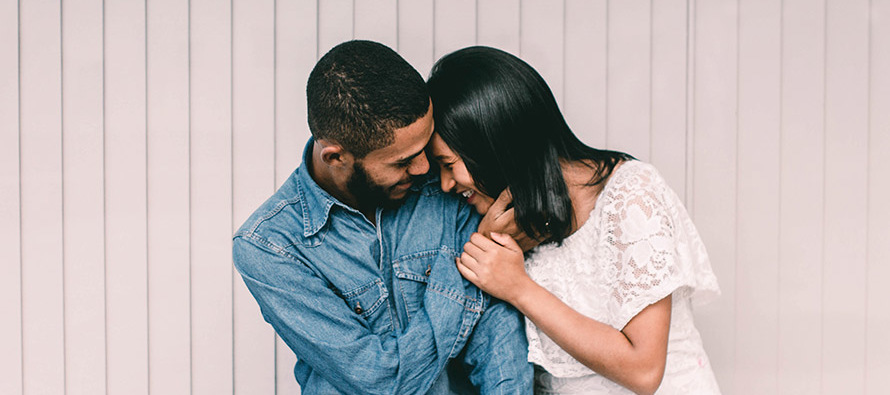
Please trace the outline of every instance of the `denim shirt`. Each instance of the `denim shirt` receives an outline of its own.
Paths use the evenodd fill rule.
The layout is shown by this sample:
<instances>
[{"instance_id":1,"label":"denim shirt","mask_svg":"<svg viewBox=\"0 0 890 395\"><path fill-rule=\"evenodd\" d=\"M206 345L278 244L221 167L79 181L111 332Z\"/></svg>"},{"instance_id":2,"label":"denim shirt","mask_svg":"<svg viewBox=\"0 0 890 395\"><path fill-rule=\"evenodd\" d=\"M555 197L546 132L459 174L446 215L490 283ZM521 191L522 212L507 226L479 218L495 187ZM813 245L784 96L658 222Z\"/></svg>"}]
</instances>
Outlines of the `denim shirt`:
<instances>
[{"instance_id":1,"label":"denim shirt","mask_svg":"<svg viewBox=\"0 0 890 395\"><path fill-rule=\"evenodd\" d=\"M234 264L259 305L263 316L299 358L293 371L303 394L330 393L384 393L388 394L464 392L459 383L468 381L482 393L531 393L533 371L527 360L527 344L522 317L512 306L488 296L460 276L454 261L477 226L480 218L464 201L439 189L435 178L414 184L404 204L397 209L376 211L376 226L356 210L338 201L317 185L308 172L313 143L310 138L301 165L272 197L257 209L234 235L233 250Z\"/></svg>"}]
</instances>

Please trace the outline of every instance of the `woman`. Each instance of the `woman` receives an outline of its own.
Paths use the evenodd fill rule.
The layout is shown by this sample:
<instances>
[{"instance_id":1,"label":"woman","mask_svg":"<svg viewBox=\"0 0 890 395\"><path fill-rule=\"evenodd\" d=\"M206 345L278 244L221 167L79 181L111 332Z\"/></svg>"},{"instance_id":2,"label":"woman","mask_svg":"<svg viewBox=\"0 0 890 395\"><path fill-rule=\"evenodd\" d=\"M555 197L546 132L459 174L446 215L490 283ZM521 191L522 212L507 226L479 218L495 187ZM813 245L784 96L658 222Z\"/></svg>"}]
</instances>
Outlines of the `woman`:
<instances>
[{"instance_id":1,"label":"woman","mask_svg":"<svg viewBox=\"0 0 890 395\"><path fill-rule=\"evenodd\" d=\"M547 84L531 66L506 52L486 47L469 47L445 56L435 64L429 80L436 131L427 148L439 164L442 190L462 194L481 214L506 200L492 198L506 192L512 195L512 213L520 230L542 243L526 255L512 237L494 232L489 237L474 233L456 264L464 277L492 295L512 304L526 316L530 361L536 365L536 393L629 393L706 394L720 393L692 317L691 303L720 293L703 245L681 202L653 167L624 153L591 148L582 143L569 129Z\"/></svg>"}]
</instances>

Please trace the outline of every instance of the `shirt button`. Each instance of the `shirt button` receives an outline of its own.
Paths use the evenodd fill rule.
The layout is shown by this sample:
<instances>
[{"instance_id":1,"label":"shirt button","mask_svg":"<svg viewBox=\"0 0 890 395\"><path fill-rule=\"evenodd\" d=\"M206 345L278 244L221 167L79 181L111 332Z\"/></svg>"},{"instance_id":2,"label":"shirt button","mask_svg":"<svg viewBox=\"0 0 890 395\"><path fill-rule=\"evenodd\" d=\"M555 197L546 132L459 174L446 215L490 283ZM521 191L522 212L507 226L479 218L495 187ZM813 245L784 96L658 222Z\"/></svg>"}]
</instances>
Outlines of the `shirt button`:
<instances>
[{"instance_id":1,"label":"shirt button","mask_svg":"<svg viewBox=\"0 0 890 395\"><path fill-rule=\"evenodd\" d=\"M428 278L430 276L431 272L431 267L429 264L428 267L425 272L425 274Z\"/></svg>"},{"instance_id":2,"label":"shirt button","mask_svg":"<svg viewBox=\"0 0 890 395\"><path fill-rule=\"evenodd\" d=\"M361 304L357 304L354 309L355 313L358 314L362 314L364 310L362 308L360 305Z\"/></svg>"}]
</instances>

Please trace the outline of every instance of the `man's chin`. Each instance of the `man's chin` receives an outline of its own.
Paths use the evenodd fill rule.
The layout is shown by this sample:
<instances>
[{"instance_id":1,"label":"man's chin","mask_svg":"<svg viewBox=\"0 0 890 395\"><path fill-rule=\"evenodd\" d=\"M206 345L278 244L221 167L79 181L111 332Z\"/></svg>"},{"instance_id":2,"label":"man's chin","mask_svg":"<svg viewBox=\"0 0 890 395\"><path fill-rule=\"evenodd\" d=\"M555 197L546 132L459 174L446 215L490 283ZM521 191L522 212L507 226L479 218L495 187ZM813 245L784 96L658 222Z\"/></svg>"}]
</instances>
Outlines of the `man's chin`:
<instances>
[{"instance_id":1,"label":"man's chin","mask_svg":"<svg viewBox=\"0 0 890 395\"><path fill-rule=\"evenodd\" d=\"M403 204L407 198L408 194L407 190L403 191L397 191L391 192L381 203L382 208L392 209L397 208Z\"/></svg>"},{"instance_id":2,"label":"man's chin","mask_svg":"<svg viewBox=\"0 0 890 395\"><path fill-rule=\"evenodd\" d=\"M407 196L409 191L406 189L399 189L397 190L391 191L389 194L389 198L392 200L404 200Z\"/></svg>"}]
</instances>

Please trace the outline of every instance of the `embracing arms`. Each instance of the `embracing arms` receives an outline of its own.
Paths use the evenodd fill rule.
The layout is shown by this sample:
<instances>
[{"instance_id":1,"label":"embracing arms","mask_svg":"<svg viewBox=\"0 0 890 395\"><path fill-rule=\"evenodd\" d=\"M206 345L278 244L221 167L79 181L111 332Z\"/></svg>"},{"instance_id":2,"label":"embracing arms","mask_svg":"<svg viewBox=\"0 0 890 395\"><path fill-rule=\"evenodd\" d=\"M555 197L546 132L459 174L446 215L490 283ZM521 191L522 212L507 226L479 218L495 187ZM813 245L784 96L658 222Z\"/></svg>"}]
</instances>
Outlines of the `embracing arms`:
<instances>
[{"instance_id":1,"label":"embracing arms","mask_svg":"<svg viewBox=\"0 0 890 395\"><path fill-rule=\"evenodd\" d=\"M418 311L402 333L394 337L389 333L375 334L366 319L385 319L386 295L384 288L376 285L357 291L357 295L338 295L305 264L257 240L236 237L234 241L234 261L246 285L260 306L263 316L301 360L313 368L313 372L343 393L380 393L385 394L425 392L439 376L452 355L465 314L464 305L437 292L427 292L423 301L425 308ZM352 298L361 303L360 309L346 304L343 298ZM426 314L433 310L437 314Z\"/></svg>"}]
</instances>

